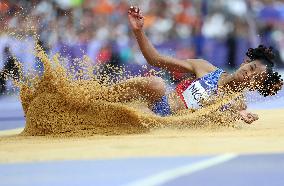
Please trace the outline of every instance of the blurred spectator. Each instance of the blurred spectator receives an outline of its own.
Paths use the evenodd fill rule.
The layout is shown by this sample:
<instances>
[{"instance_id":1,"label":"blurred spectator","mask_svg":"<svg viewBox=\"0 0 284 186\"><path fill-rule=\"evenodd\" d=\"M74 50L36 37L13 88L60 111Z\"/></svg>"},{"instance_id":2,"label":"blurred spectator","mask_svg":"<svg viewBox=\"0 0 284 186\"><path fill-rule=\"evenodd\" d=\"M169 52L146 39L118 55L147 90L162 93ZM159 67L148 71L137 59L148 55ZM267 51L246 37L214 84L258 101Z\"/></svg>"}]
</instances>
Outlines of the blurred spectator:
<instances>
[{"instance_id":1,"label":"blurred spectator","mask_svg":"<svg viewBox=\"0 0 284 186\"><path fill-rule=\"evenodd\" d=\"M39 42L50 56L58 52L69 61L70 66L76 65L72 60L88 55L94 64L99 63L120 65L125 64L131 66L135 69L139 66L147 64L137 46L136 41L128 27L127 12L129 1L123 0L33 0L29 1L25 0L14 1L2 0L0 4L0 50L8 43L13 54L28 68L38 66L37 59L32 56L32 50L34 41L33 36L35 32L39 35ZM204 58L217 65L226 68L236 68L243 60L247 48L252 47L260 43L273 46L278 51L277 66L283 68L284 50L284 0L269 1L265 0L168 0L145 0L136 4L141 7L146 17L145 24L145 30L153 44L163 53L181 58ZM3 53L0 52L0 67L4 67Z\"/></svg>"},{"instance_id":2,"label":"blurred spectator","mask_svg":"<svg viewBox=\"0 0 284 186\"><path fill-rule=\"evenodd\" d=\"M5 47L4 52L5 60L4 67L0 73L0 94L2 94L6 92L6 82L8 77L10 77L15 80L19 79L19 67L17 66L15 58L12 55L9 47Z\"/></svg>"}]
</instances>

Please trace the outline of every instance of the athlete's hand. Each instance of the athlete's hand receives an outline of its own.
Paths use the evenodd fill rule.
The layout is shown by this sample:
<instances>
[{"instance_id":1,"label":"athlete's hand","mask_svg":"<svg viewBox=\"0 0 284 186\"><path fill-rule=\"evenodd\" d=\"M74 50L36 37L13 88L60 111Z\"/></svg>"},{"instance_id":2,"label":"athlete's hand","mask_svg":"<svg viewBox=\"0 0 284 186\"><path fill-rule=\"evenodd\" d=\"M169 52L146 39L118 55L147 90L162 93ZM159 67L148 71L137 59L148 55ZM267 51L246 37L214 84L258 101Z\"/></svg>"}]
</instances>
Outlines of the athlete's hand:
<instances>
[{"instance_id":1,"label":"athlete's hand","mask_svg":"<svg viewBox=\"0 0 284 186\"><path fill-rule=\"evenodd\" d=\"M142 11L137 7L131 6L128 11L128 17L131 27L133 30L134 31L138 31L143 29L144 23L144 16L142 15Z\"/></svg>"},{"instance_id":2,"label":"athlete's hand","mask_svg":"<svg viewBox=\"0 0 284 186\"><path fill-rule=\"evenodd\" d=\"M245 110L241 110L243 111L239 111L239 112L241 119L242 120L248 124L251 124L260 118L258 116L257 114L254 114Z\"/></svg>"}]
</instances>

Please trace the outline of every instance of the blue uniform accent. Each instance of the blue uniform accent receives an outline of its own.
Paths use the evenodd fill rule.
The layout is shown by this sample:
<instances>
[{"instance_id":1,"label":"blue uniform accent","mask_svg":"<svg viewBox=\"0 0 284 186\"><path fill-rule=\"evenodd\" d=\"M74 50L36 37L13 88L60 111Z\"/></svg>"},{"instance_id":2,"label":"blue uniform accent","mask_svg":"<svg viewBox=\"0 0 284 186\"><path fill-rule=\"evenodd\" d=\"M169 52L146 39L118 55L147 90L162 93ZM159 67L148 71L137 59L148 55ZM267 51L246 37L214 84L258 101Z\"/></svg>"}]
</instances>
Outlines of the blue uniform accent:
<instances>
[{"instance_id":1,"label":"blue uniform accent","mask_svg":"<svg viewBox=\"0 0 284 186\"><path fill-rule=\"evenodd\" d=\"M206 75L196 80L200 82L203 88L204 87L210 94L214 93L217 93L218 86L218 82L221 75L224 71L221 69L217 69L217 70ZM160 100L154 103L152 110L154 113L163 117L170 115L171 115L171 110L170 106L168 102L168 98L167 96L163 96Z\"/></svg>"},{"instance_id":2,"label":"blue uniform accent","mask_svg":"<svg viewBox=\"0 0 284 186\"><path fill-rule=\"evenodd\" d=\"M154 113L163 117L170 115L171 115L171 111L170 106L168 102L168 98L167 96L163 96L160 100L154 103L152 110Z\"/></svg>"},{"instance_id":3,"label":"blue uniform accent","mask_svg":"<svg viewBox=\"0 0 284 186\"><path fill-rule=\"evenodd\" d=\"M205 88L206 91L211 94L213 93L217 93L218 88L218 84L221 74L225 72L225 71L221 69L217 69L217 70L206 75L197 80L198 81L199 81L203 88Z\"/></svg>"}]
</instances>

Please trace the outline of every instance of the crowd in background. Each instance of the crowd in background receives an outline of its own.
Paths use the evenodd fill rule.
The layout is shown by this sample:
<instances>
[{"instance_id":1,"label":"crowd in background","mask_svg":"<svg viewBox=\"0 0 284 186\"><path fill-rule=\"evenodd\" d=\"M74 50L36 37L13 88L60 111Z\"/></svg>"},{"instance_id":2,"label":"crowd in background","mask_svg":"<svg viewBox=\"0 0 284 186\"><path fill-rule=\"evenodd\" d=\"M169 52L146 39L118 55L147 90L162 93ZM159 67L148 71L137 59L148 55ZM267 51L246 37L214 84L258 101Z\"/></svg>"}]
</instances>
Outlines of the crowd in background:
<instances>
[{"instance_id":1,"label":"crowd in background","mask_svg":"<svg viewBox=\"0 0 284 186\"><path fill-rule=\"evenodd\" d=\"M145 16L145 30L150 40L160 52L183 59L190 58L203 58L218 66L229 69L236 68L244 59L246 50L250 47L255 47L260 43L274 47L277 55L275 60L278 68L284 67L284 0L160 0L146 0L140 1L128 0L1 0L0 5L0 72L5 66L11 54L22 62L26 68L35 67L38 63L32 52L35 41L33 36L36 32L39 36L38 42L48 54L52 55L58 52L71 63L75 59L80 58L84 55L88 55L94 64L105 64L141 66L146 64L128 24L127 11L130 5L136 5L141 8ZM9 48L10 53L6 54Z\"/></svg>"}]
</instances>

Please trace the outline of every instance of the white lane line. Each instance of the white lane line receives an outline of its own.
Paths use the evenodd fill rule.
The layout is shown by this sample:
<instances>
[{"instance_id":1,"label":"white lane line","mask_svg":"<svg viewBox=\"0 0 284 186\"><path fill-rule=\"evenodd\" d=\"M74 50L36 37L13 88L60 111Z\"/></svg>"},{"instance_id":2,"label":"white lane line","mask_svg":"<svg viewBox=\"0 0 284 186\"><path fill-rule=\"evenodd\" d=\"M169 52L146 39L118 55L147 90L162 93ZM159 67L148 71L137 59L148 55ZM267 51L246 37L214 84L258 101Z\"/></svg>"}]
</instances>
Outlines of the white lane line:
<instances>
[{"instance_id":1,"label":"white lane line","mask_svg":"<svg viewBox=\"0 0 284 186\"><path fill-rule=\"evenodd\" d=\"M127 184L127 186L156 186L164 184L179 177L186 175L189 175L198 171L200 171L208 168L218 164L226 162L233 159L237 157L239 155L233 154L226 154L224 155L216 156L212 158L199 162L187 165L173 169L165 171L149 177Z\"/></svg>"},{"instance_id":2,"label":"white lane line","mask_svg":"<svg viewBox=\"0 0 284 186\"><path fill-rule=\"evenodd\" d=\"M0 131L0 137L6 136L13 135L21 133L24 129L25 128L15 128L17 129L5 130Z\"/></svg>"}]
</instances>

